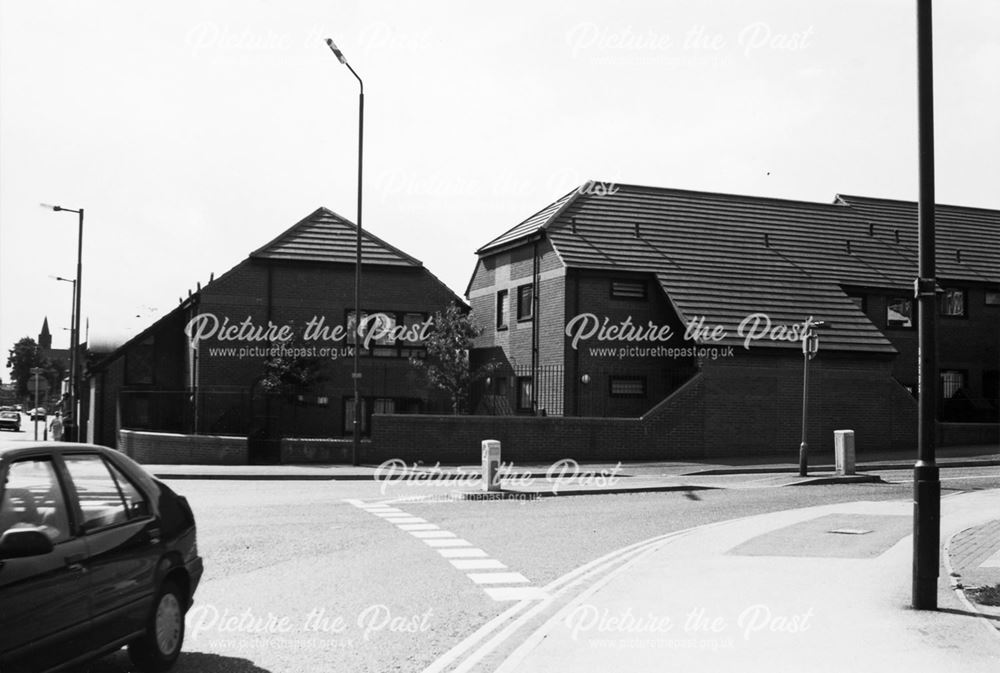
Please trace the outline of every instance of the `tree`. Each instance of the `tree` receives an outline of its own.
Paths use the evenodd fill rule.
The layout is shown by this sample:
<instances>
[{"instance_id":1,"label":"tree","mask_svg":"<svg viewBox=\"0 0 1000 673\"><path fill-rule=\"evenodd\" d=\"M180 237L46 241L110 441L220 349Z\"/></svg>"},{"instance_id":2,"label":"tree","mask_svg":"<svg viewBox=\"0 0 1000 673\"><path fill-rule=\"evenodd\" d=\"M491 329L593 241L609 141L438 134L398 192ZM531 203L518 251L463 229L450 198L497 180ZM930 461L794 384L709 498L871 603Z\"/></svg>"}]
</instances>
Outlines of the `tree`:
<instances>
[{"instance_id":1,"label":"tree","mask_svg":"<svg viewBox=\"0 0 1000 673\"><path fill-rule=\"evenodd\" d=\"M28 385L33 376L31 372L31 368L38 367L44 370L42 374L49 386L49 391L58 391L67 372L65 364L61 361L44 358L36 342L31 337L23 337L10 349L6 365L11 374L11 378L16 384L16 393L20 399L29 395Z\"/></svg>"},{"instance_id":2,"label":"tree","mask_svg":"<svg viewBox=\"0 0 1000 673\"><path fill-rule=\"evenodd\" d=\"M431 385L447 392L451 399L453 413L457 414L468 396L471 384L489 375L498 364L490 361L474 370L470 368L469 351L474 339L481 335L483 330L472 322L471 315L462 310L457 304L452 303L442 312L435 313L425 343L425 358L411 357L410 362L414 367L423 372Z\"/></svg>"},{"instance_id":3,"label":"tree","mask_svg":"<svg viewBox=\"0 0 1000 673\"><path fill-rule=\"evenodd\" d=\"M33 367L41 367L43 363L40 351L35 340L29 337L23 337L10 349L6 365L11 374L11 378L16 384L16 391L19 399L28 395L28 382L32 375L30 371Z\"/></svg>"},{"instance_id":4,"label":"tree","mask_svg":"<svg viewBox=\"0 0 1000 673\"><path fill-rule=\"evenodd\" d=\"M300 352L304 352L308 349L296 346L294 340L279 346L286 352L267 358L264 363L264 372L259 381L262 389L269 393L288 394L298 393L308 389L311 385L325 381L326 377L320 373L322 365L322 360L318 358L299 356L294 354Z\"/></svg>"}]
</instances>

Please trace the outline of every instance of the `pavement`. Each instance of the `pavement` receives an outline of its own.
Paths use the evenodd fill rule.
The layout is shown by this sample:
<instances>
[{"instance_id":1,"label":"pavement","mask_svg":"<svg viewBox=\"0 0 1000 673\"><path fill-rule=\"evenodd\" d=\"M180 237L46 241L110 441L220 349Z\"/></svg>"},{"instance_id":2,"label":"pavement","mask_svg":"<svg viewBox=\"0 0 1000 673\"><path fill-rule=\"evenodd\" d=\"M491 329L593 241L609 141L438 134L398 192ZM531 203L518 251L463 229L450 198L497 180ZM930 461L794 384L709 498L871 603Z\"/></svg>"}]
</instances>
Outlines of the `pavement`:
<instances>
[{"instance_id":1,"label":"pavement","mask_svg":"<svg viewBox=\"0 0 1000 673\"><path fill-rule=\"evenodd\" d=\"M605 555L542 588L544 598L519 602L459 643L425 672L544 673L566 671L816 671L872 673L884 671L990 673L1000 670L1000 607L988 605L1000 592L1000 488L947 495L941 499L941 553L936 611L911 608L913 505L904 501L840 503L757 515L667 534ZM708 488L757 488L825 483L837 479L828 463L812 466L808 479L799 478L797 462L735 459L722 461L568 465L509 466L503 486L506 495L558 495ZM391 466L145 466L163 478L450 480L459 493L481 493L478 466L395 465ZM1000 466L997 447L959 447L937 450L940 467ZM857 472L913 468L913 454L865 455L857 464Z\"/></svg>"},{"instance_id":2,"label":"pavement","mask_svg":"<svg viewBox=\"0 0 1000 673\"><path fill-rule=\"evenodd\" d=\"M746 457L707 461L675 461L579 464L569 459L552 464L501 464L500 493L483 493L480 465L441 465L391 461L377 465L143 465L148 471L163 479L310 480L372 480L393 483L451 483L455 497L471 499L514 497L541 497L667 491L690 491L709 488L760 488L838 483L877 482L880 478L870 472L897 469L913 469L916 450L909 452L875 453L860 455L853 475L840 475L835 472L832 455L814 455L806 478L800 477L797 453L792 463L785 457ZM942 468L1000 466L1000 446L964 446L937 449L937 461Z\"/></svg>"},{"instance_id":3,"label":"pavement","mask_svg":"<svg viewBox=\"0 0 1000 673\"><path fill-rule=\"evenodd\" d=\"M1000 615L987 615L949 584L947 567L975 568L978 581L1000 584L1000 563L991 566L987 559L1000 560L1000 519L1000 489L945 497L942 501L941 539L952 547L943 560L936 612L911 609L912 505L906 502L861 502L819 506L744 518L667 535L604 559L571 581L546 587L548 597L493 626L492 633L477 633L459 648L461 654L439 670L538 673L623 670L639 673L649 671L815 671L872 673L885 671L986 673L1000 670Z\"/></svg>"}]
</instances>

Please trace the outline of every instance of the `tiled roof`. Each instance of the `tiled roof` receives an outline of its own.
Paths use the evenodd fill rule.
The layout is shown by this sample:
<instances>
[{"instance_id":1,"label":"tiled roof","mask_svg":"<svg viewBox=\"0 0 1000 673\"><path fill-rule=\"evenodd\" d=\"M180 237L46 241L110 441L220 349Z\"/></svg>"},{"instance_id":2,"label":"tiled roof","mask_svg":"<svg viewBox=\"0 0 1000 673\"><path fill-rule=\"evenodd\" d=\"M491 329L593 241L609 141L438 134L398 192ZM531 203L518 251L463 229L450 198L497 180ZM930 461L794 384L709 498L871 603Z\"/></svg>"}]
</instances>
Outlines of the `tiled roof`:
<instances>
[{"instance_id":1,"label":"tiled roof","mask_svg":"<svg viewBox=\"0 0 1000 673\"><path fill-rule=\"evenodd\" d=\"M538 231L557 216L564 209L570 204L580 192L575 189L536 213L517 225L486 244L476 251L478 255L487 251L503 247L507 244L529 235Z\"/></svg>"},{"instance_id":2,"label":"tiled roof","mask_svg":"<svg viewBox=\"0 0 1000 673\"><path fill-rule=\"evenodd\" d=\"M356 258L356 225L326 208L320 208L262 247L250 253L250 258L259 259L354 263ZM362 254L363 264L421 267L422 263L363 229L362 234Z\"/></svg>"},{"instance_id":3,"label":"tiled roof","mask_svg":"<svg viewBox=\"0 0 1000 673\"><path fill-rule=\"evenodd\" d=\"M598 195L582 190L569 194L482 248L480 254L544 230L567 267L653 272L684 321L698 315L709 325L722 324L734 338L737 324L751 313L766 313L774 323L794 324L811 316L828 324L818 332L825 349L895 353L894 347L840 288L850 285L908 290L916 273L915 204L840 196L835 204L825 204L616 184L617 192ZM963 249L960 269L942 259L939 276L995 281L998 263L988 273L987 264L996 258L1000 237L999 212L939 207L939 259ZM800 347L768 340L767 345ZM898 244L894 233L897 228L901 230ZM990 253L980 250L992 244Z\"/></svg>"},{"instance_id":4,"label":"tiled roof","mask_svg":"<svg viewBox=\"0 0 1000 673\"><path fill-rule=\"evenodd\" d=\"M936 275L943 279L1000 283L1000 211L985 209L935 204L936 252ZM888 241L895 241L895 231L899 232L900 243L896 248L912 259L914 269L917 257L917 203L911 202L843 195L837 195L837 201L848 205L859 217L874 226L875 235ZM911 281L915 272L910 271L907 281Z\"/></svg>"}]
</instances>

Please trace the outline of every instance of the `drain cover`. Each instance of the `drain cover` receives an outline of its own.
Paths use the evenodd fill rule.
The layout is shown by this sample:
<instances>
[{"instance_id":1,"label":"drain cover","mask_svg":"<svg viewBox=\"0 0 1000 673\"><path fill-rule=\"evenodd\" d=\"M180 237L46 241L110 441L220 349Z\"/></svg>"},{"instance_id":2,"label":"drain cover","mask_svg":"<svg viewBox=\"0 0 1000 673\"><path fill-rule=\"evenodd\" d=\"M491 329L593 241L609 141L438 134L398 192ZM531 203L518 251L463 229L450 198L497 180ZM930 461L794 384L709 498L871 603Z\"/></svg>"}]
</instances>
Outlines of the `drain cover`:
<instances>
[{"instance_id":1,"label":"drain cover","mask_svg":"<svg viewBox=\"0 0 1000 673\"><path fill-rule=\"evenodd\" d=\"M863 529L847 528L840 528L838 529L830 530L827 532L835 534L854 535L862 535L867 534L873 532L872 530Z\"/></svg>"}]
</instances>

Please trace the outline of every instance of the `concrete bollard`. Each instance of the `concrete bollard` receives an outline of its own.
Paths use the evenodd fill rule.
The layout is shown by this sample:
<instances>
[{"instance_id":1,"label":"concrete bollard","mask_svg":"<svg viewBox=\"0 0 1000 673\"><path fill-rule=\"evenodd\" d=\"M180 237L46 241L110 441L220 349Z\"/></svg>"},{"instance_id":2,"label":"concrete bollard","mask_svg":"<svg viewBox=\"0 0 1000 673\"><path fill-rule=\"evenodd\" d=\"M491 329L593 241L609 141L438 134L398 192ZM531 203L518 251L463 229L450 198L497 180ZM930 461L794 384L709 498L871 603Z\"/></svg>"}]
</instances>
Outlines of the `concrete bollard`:
<instances>
[{"instance_id":1,"label":"concrete bollard","mask_svg":"<svg viewBox=\"0 0 1000 673\"><path fill-rule=\"evenodd\" d=\"M836 471L839 476L850 475L855 475L855 439L853 430L838 430L834 432L835 438L835 459Z\"/></svg>"},{"instance_id":2,"label":"concrete bollard","mask_svg":"<svg viewBox=\"0 0 1000 673\"><path fill-rule=\"evenodd\" d=\"M501 443L497 440L482 440L482 479L484 491L501 491L499 470L501 457Z\"/></svg>"}]
</instances>

